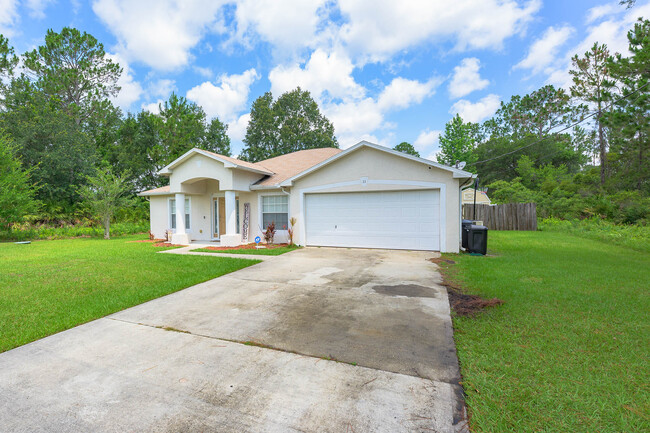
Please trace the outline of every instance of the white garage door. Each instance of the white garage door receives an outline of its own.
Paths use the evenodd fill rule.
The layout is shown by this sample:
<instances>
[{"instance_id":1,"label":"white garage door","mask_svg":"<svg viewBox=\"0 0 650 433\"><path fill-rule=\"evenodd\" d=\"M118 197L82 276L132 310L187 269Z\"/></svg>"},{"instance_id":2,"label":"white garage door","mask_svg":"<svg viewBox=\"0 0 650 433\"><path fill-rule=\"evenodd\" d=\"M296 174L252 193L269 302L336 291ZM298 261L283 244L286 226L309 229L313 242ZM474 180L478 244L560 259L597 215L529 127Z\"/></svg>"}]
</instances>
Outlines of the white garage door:
<instances>
[{"instance_id":1,"label":"white garage door","mask_svg":"<svg viewBox=\"0 0 650 433\"><path fill-rule=\"evenodd\" d=\"M395 191L311 194L305 195L306 229L306 245L325 246L426 250L440 250L440 190L418 190L416 191Z\"/></svg>"}]
</instances>

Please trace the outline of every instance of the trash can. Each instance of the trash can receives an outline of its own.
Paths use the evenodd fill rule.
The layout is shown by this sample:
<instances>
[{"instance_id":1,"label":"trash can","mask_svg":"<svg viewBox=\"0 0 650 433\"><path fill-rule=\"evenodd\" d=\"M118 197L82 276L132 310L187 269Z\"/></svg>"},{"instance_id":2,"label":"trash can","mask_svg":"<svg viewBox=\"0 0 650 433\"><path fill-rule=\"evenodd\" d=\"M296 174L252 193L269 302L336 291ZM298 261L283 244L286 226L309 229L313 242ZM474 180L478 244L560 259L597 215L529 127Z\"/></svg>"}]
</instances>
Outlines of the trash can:
<instances>
[{"instance_id":1,"label":"trash can","mask_svg":"<svg viewBox=\"0 0 650 433\"><path fill-rule=\"evenodd\" d=\"M466 250L468 249L468 236L470 228L474 221L470 220L463 219L462 222L462 248Z\"/></svg>"},{"instance_id":2,"label":"trash can","mask_svg":"<svg viewBox=\"0 0 650 433\"><path fill-rule=\"evenodd\" d=\"M476 225L471 225L469 230L468 237L468 249L470 253L485 255L487 251L487 242L488 228L484 226Z\"/></svg>"}]
</instances>

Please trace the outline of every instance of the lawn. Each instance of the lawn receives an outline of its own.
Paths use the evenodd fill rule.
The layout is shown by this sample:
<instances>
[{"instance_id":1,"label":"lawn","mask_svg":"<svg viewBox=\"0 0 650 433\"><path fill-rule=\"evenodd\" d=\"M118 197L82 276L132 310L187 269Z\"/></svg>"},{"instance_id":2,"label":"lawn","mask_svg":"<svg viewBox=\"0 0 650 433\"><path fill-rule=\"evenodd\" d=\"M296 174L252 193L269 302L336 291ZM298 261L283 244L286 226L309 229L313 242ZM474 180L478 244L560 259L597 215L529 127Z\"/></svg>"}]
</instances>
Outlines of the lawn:
<instances>
[{"instance_id":1,"label":"lawn","mask_svg":"<svg viewBox=\"0 0 650 433\"><path fill-rule=\"evenodd\" d=\"M473 318L454 317L455 334L466 396L471 415L471 427L474 432L631 432L650 431L650 254L603 242L555 232L502 232L490 231L488 257L446 255L458 263L444 266L446 277L468 288L467 292L503 299L505 303Z\"/></svg>"},{"instance_id":2,"label":"lawn","mask_svg":"<svg viewBox=\"0 0 650 433\"><path fill-rule=\"evenodd\" d=\"M158 248L149 243L132 242L138 239L145 239L142 235L106 239L76 239L39 241L26 245L18 245L11 243L0 243L0 352L16 347L77 325L179 290L259 262L248 259L160 254L155 253L165 248Z\"/></svg>"},{"instance_id":3,"label":"lawn","mask_svg":"<svg viewBox=\"0 0 650 433\"><path fill-rule=\"evenodd\" d=\"M300 248L299 246L294 245L290 246L281 246L268 248L258 249L253 248L239 249L218 249L220 250L206 248L194 249L193 252L223 253L232 254L266 255L275 256L283 254Z\"/></svg>"}]
</instances>

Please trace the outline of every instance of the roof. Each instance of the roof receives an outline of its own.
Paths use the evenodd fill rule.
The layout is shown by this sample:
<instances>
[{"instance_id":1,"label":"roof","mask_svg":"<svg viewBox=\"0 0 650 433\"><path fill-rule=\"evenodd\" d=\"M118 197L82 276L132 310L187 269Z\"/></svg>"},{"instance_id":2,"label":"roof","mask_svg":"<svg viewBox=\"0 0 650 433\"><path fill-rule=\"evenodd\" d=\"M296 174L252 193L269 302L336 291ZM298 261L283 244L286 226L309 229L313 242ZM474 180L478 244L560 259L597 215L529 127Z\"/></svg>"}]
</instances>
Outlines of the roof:
<instances>
[{"instance_id":1,"label":"roof","mask_svg":"<svg viewBox=\"0 0 650 433\"><path fill-rule=\"evenodd\" d=\"M253 185L257 187L271 187L276 186L287 179L297 175L302 172L324 161L333 156L342 152L339 148L318 148L298 151L261 161L255 164L264 167L273 173L273 174L260 180Z\"/></svg>"},{"instance_id":2,"label":"roof","mask_svg":"<svg viewBox=\"0 0 650 433\"><path fill-rule=\"evenodd\" d=\"M170 186L168 185L166 186L165 186L149 190L138 193L138 196L146 196L161 195L165 195L170 193Z\"/></svg>"},{"instance_id":3,"label":"roof","mask_svg":"<svg viewBox=\"0 0 650 433\"><path fill-rule=\"evenodd\" d=\"M165 175L169 175L175 167L196 154L200 154L223 163L226 168L236 168L266 175L270 175L274 173L260 165L256 164L208 151L196 148L193 148L160 170L158 174Z\"/></svg>"},{"instance_id":4,"label":"roof","mask_svg":"<svg viewBox=\"0 0 650 433\"><path fill-rule=\"evenodd\" d=\"M281 186L291 186L293 181L298 179L340 158L364 147L368 147L391 154L444 170L452 172L453 178L460 178L469 179L476 176L472 173L459 169L441 164L430 160L418 157L365 141L361 141L355 145L343 151L338 152L316 164L294 175L287 178L281 182Z\"/></svg>"}]
</instances>

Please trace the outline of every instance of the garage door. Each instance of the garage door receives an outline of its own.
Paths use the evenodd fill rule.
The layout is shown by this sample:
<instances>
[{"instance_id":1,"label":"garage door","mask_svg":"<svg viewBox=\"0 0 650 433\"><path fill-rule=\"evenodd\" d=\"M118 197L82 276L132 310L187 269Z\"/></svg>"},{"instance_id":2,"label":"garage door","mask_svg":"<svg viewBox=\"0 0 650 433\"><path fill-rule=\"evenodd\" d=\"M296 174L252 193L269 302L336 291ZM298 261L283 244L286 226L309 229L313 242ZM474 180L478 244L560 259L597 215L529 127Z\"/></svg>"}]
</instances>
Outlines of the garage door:
<instances>
[{"instance_id":1,"label":"garage door","mask_svg":"<svg viewBox=\"0 0 650 433\"><path fill-rule=\"evenodd\" d=\"M416 191L396 191L310 194L305 195L306 229L306 245L323 246L428 250L440 250L440 190L418 190Z\"/></svg>"}]
</instances>

